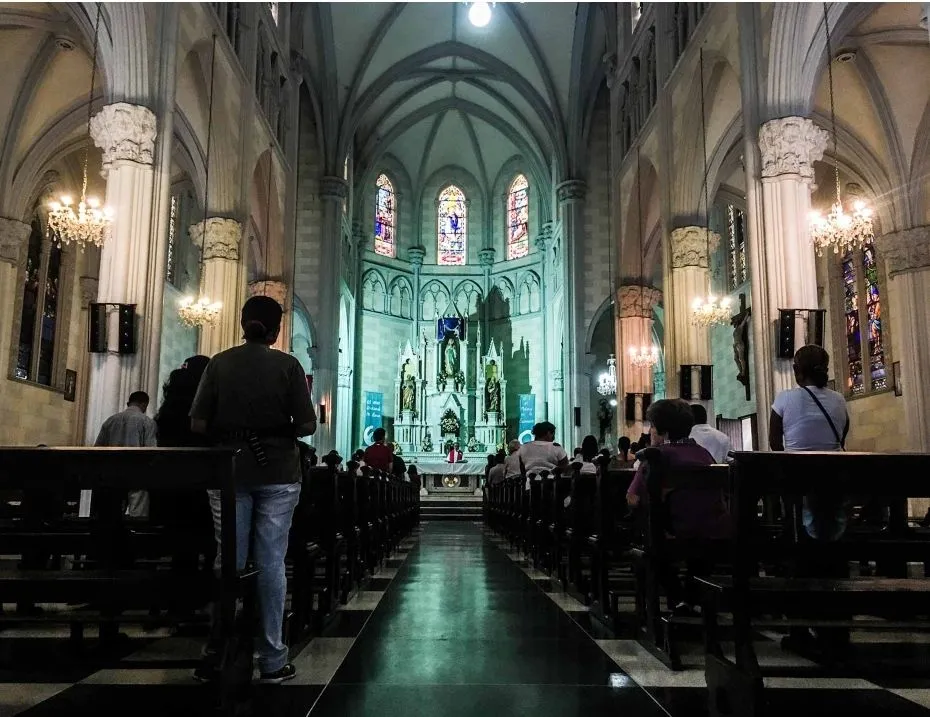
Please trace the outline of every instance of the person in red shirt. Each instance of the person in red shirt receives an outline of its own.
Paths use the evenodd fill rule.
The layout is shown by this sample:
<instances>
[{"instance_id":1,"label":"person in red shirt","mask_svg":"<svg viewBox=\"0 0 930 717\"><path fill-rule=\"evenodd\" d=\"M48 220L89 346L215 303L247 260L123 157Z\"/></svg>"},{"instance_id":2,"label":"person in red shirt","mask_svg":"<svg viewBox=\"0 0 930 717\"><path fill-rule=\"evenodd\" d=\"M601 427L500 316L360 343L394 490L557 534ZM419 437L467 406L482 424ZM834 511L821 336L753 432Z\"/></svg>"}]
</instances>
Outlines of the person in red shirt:
<instances>
[{"instance_id":1,"label":"person in red shirt","mask_svg":"<svg viewBox=\"0 0 930 717\"><path fill-rule=\"evenodd\" d=\"M373 433L374 443L365 450L364 459L365 464L371 468L388 472L392 472L394 455L393 448L385 443L386 433L383 428L378 428Z\"/></svg>"},{"instance_id":2,"label":"person in red shirt","mask_svg":"<svg viewBox=\"0 0 930 717\"><path fill-rule=\"evenodd\" d=\"M449 453L448 452L447 459L447 463L457 463L463 461L463 455L460 449L460 446L457 442Z\"/></svg>"}]
</instances>

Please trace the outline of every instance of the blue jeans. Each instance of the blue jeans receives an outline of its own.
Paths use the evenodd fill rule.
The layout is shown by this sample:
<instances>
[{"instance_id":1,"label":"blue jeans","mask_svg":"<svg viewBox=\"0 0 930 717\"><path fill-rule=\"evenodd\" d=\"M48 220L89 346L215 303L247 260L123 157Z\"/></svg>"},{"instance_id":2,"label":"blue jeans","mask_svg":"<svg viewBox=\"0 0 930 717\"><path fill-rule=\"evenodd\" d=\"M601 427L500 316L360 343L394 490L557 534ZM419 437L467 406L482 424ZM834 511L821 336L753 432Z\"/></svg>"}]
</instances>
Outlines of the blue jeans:
<instances>
[{"instance_id":1,"label":"blue jeans","mask_svg":"<svg viewBox=\"0 0 930 717\"><path fill-rule=\"evenodd\" d=\"M288 649L282 638L286 592L285 557L288 546L288 538L293 516L300 494L300 483L256 486L238 491L236 497L236 536L237 568L242 571L250 554L259 573L257 583L260 630L256 643L260 672L267 673L278 671L287 663ZM218 573L221 563L220 545L221 525L220 516L221 504L219 491L209 491L217 548L215 569Z\"/></svg>"}]
</instances>

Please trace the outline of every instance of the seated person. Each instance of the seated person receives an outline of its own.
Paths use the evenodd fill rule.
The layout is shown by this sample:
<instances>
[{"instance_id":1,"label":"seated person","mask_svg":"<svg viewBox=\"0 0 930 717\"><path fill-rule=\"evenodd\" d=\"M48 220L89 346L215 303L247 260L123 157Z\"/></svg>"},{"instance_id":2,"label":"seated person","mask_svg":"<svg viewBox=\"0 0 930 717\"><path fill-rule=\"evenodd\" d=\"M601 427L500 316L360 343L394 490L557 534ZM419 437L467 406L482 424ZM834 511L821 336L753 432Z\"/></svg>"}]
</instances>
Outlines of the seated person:
<instances>
[{"instance_id":1,"label":"seated person","mask_svg":"<svg viewBox=\"0 0 930 717\"><path fill-rule=\"evenodd\" d=\"M463 455L459 443L455 443L453 448L449 452L447 456L447 463L456 463L463 462Z\"/></svg>"},{"instance_id":2,"label":"seated person","mask_svg":"<svg viewBox=\"0 0 930 717\"><path fill-rule=\"evenodd\" d=\"M632 448L637 444L632 444L630 438L626 436L621 436L618 440L618 452L611 461L610 470L618 470L632 467L634 462L634 455L636 451Z\"/></svg>"},{"instance_id":3,"label":"seated person","mask_svg":"<svg viewBox=\"0 0 930 717\"><path fill-rule=\"evenodd\" d=\"M597 468L594 460L599 456L599 445L596 437L592 435L588 435L583 440L581 448L576 449L576 453L571 463L572 468L578 467L580 474L597 474Z\"/></svg>"},{"instance_id":4,"label":"seated person","mask_svg":"<svg viewBox=\"0 0 930 717\"><path fill-rule=\"evenodd\" d=\"M505 479L505 455L503 451L499 451L494 457L495 462L488 472L487 480L489 485L495 485L501 482Z\"/></svg>"},{"instance_id":5,"label":"seated person","mask_svg":"<svg viewBox=\"0 0 930 717\"><path fill-rule=\"evenodd\" d=\"M412 483L418 491L421 487L421 480L419 474L418 469L416 465L410 465L407 469L408 480Z\"/></svg>"},{"instance_id":6,"label":"seated person","mask_svg":"<svg viewBox=\"0 0 930 717\"><path fill-rule=\"evenodd\" d=\"M405 461L400 456L394 455L392 463L392 474L397 478L404 480L406 476L407 469Z\"/></svg>"},{"instance_id":7,"label":"seated person","mask_svg":"<svg viewBox=\"0 0 930 717\"><path fill-rule=\"evenodd\" d=\"M365 464L374 470L379 470L389 474L393 467L393 460L394 456L393 447L386 444L386 431L382 428L377 428L373 433L373 437L374 443L366 449L363 456Z\"/></svg>"},{"instance_id":8,"label":"seated person","mask_svg":"<svg viewBox=\"0 0 930 717\"><path fill-rule=\"evenodd\" d=\"M540 472L545 471L552 473L557 469L562 472L568 465L568 457L564 449L558 444L554 442L555 434L555 426L547 421L535 424L532 430L534 440L520 446L518 454L524 475L536 474L538 480Z\"/></svg>"}]
</instances>

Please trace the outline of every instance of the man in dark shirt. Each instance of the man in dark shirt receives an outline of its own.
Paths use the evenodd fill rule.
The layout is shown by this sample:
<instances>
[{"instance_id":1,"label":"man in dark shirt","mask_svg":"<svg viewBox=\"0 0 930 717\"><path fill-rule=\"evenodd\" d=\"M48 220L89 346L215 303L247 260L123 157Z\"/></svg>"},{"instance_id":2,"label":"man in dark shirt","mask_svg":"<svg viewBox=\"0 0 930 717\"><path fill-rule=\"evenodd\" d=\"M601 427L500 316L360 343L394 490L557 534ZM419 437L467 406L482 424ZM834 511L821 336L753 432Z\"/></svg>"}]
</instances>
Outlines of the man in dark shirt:
<instances>
[{"instance_id":1,"label":"man in dark shirt","mask_svg":"<svg viewBox=\"0 0 930 717\"><path fill-rule=\"evenodd\" d=\"M366 465L373 469L381 470L388 473L392 471L394 455L392 447L387 445L385 441L386 433L383 428L378 428L373 433L373 437L374 443L365 450L364 459Z\"/></svg>"},{"instance_id":2,"label":"man in dark shirt","mask_svg":"<svg viewBox=\"0 0 930 717\"><path fill-rule=\"evenodd\" d=\"M292 517L299 498L301 472L296 437L314 434L317 424L304 372L296 357L271 348L279 334L282 308L272 297L258 296L250 298L242 308L241 323L246 343L213 356L204 373L190 412L192 431L209 435L214 444L241 448L236 468L237 488L237 566L243 569L251 547L258 574L258 602L261 626L256 644L262 683L277 684L293 678L297 671L288 661L288 650L281 640L286 591L285 560ZM220 491L210 491L218 544L220 540ZM215 675L215 663L211 663L209 659L194 676L207 680Z\"/></svg>"}]
</instances>

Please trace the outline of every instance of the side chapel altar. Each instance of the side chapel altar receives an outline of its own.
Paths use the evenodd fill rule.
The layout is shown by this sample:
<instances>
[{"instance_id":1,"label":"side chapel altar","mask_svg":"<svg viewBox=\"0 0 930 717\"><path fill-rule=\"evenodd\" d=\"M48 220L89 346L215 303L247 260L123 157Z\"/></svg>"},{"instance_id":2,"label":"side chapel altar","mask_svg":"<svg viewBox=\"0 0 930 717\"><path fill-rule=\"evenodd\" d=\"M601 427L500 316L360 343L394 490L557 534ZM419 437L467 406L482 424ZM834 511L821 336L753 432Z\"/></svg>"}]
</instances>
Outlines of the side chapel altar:
<instances>
[{"instance_id":1,"label":"side chapel altar","mask_svg":"<svg viewBox=\"0 0 930 717\"><path fill-rule=\"evenodd\" d=\"M424 332L416 349L409 341L400 347L395 387L399 401L400 411L394 425L394 441L408 465L416 465L423 478L423 486L431 491L470 492L479 486L477 478L484 475L488 455L504 447L506 432L506 381L504 377L502 348L491 339L485 351L479 323L475 343L468 343L467 322L463 317L445 317L437 320L436 336L432 339ZM447 457L455 450L461 451L461 461L451 463Z\"/></svg>"}]
</instances>

